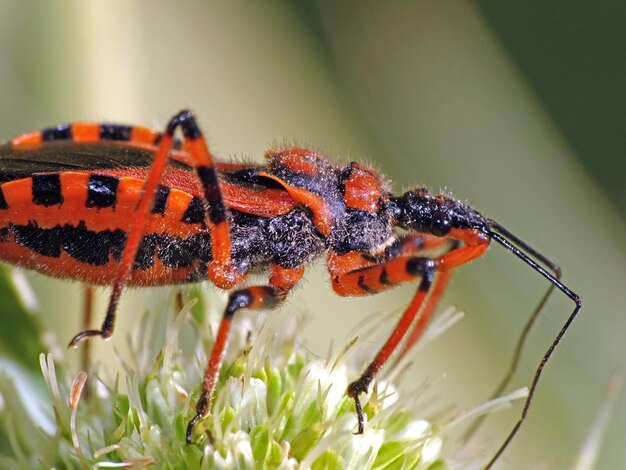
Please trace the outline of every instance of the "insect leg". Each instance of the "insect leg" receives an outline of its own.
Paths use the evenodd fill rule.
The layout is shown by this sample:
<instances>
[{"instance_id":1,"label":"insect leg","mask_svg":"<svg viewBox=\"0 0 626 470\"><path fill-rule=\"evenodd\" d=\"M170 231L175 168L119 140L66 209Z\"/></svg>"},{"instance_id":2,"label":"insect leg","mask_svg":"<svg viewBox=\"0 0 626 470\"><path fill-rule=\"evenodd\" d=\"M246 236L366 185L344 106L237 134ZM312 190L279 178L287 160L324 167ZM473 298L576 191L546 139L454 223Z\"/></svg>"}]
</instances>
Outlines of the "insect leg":
<instances>
[{"instance_id":1,"label":"insect leg","mask_svg":"<svg viewBox=\"0 0 626 470\"><path fill-rule=\"evenodd\" d=\"M429 258L415 257L399 257L380 265L376 265L343 275L347 280L357 276L356 287L368 293L375 293L374 288L379 286L386 288L402 283L421 279L417 292L388 339L360 377L348 386L347 395L354 399L358 420L358 434L363 433L364 427L364 420L361 404L358 397L361 392L367 392L369 386L376 375L399 345L423 305L431 287L437 267L436 262ZM355 283L344 283L346 287L355 288ZM338 279L334 286L342 284L342 280ZM350 295L349 291L344 290L343 295Z\"/></svg>"},{"instance_id":2,"label":"insect leg","mask_svg":"<svg viewBox=\"0 0 626 470\"><path fill-rule=\"evenodd\" d=\"M434 313L438 303L446 288L449 282L452 270L448 270L437 273L432 284L430 293L416 323L412 327L402 348L399 358L403 357L419 340L423 334L431 318ZM424 245L427 250L433 247L441 247L444 242L448 244L446 252L452 251L458 248L459 244L458 240L452 240L444 238L436 237L431 241L426 236Z\"/></svg>"},{"instance_id":3,"label":"insect leg","mask_svg":"<svg viewBox=\"0 0 626 470\"><path fill-rule=\"evenodd\" d=\"M383 254L376 256L365 255L355 252L339 255L332 253L329 258L329 271L333 274L335 290L342 295L362 295L372 293L374 289L382 290L390 287L388 281L386 286L370 287L370 292L359 292L359 288L347 291L340 285L349 282L349 277L358 284L360 275L355 276L354 272L360 272L365 268L377 265L381 265L392 259L409 256L416 256L425 252L440 251L448 252L458 248L458 241L446 238L432 236L427 234L411 233L400 238L386 249ZM445 290L451 271L444 271L436 275L433 282L432 291L428 298L416 324L412 326L408 339L402 349L401 355L406 354L411 347L418 341L436 308L439 299ZM389 269L393 269L391 265L384 268L377 276L387 278Z\"/></svg>"},{"instance_id":4,"label":"insect leg","mask_svg":"<svg viewBox=\"0 0 626 470\"><path fill-rule=\"evenodd\" d=\"M508 369L503 378L491 395L491 399L494 399L501 395L511 381L517 370L527 338L537 322L542 311L548 300L555 288L555 284L551 283L546 292L535 307L523 328L516 343L509 365ZM547 258L524 242L512 233L491 219L489 222L492 229L501 233L518 246L545 265L553 274L556 280L560 280L562 273L561 268L555 263ZM469 441L484 421L487 415L483 415L476 419L472 425L464 435L464 440Z\"/></svg>"},{"instance_id":5,"label":"insect leg","mask_svg":"<svg viewBox=\"0 0 626 470\"><path fill-rule=\"evenodd\" d=\"M515 374L519 365L522 356L522 352L530 333L537 322L544 306L545 306L555 287L552 283L534 309L531 315L526 322L518 338L512 355L510 361L508 369L499 384L490 396L490 401L502 395ZM463 439L466 441L470 441L487 417L487 415L480 415L471 425L464 434Z\"/></svg>"},{"instance_id":6,"label":"insect leg","mask_svg":"<svg viewBox=\"0 0 626 470\"><path fill-rule=\"evenodd\" d=\"M490 237L503 246L548 280L554 286L574 302L574 308L543 356L536 370L528 390L528 394L524 403L520 417L507 437L485 468L488 469L492 467L516 435L526 418L544 368L582 307L582 302L579 296L558 280L560 269L554 269L555 265L530 247L515 237L508 237L522 249L516 246L506 238L492 232ZM533 256L548 266L549 269L556 273L554 277L529 256ZM507 235L509 234L500 227L498 231Z\"/></svg>"},{"instance_id":7,"label":"insect leg","mask_svg":"<svg viewBox=\"0 0 626 470\"><path fill-rule=\"evenodd\" d=\"M227 218L227 211L220 189L216 170L206 142L196 122L194 115L189 111L182 111L171 119L162 135L148 176L132 222L121 258L116 279L114 283L106 315L100 330L87 330L78 334L70 341L69 346L74 348L81 340L94 336L109 338L113 333L116 309L123 289L129 277L142 237L145 224L151 208L154 203L158 186L170 155L170 151L175 141L174 132L181 127L185 141L185 147L189 154L204 192L213 243L212 250L213 259L209 267L209 277L218 287L229 289L239 282L243 276L232 267L230 256L231 241Z\"/></svg>"},{"instance_id":8,"label":"insect leg","mask_svg":"<svg viewBox=\"0 0 626 470\"><path fill-rule=\"evenodd\" d=\"M402 348L399 358L401 358L420 340L436 308L439 300L448 284L452 271L453 270L449 270L438 273L434 278L430 293L416 323L412 327Z\"/></svg>"},{"instance_id":9,"label":"insect leg","mask_svg":"<svg viewBox=\"0 0 626 470\"><path fill-rule=\"evenodd\" d=\"M428 252L438 251L448 252L458 248L459 242L458 241L426 234L415 233L411 233L400 238L386 249L382 257L366 257L366 258L383 262L396 257L412 255L414 256ZM411 348L421 337L426 328L449 281L451 270L438 273L435 277L430 293L416 323L411 328L407 335L407 339L402 348L399 359L407 353ZM355 265L354 269L366 266L361 266Z\"/></svg>"},{"instance_id":10,"label":"insect leg","mask_svg":"<svg viewBox=\"0 0 626 470\"><path fill-rule=\"evenodd\" d=\"M421 279L417 292L388 339L360 377L348 387L348 395L354 399L358 418L358 432L363 433L364 423L362 410L358 395L362 392L366 392L374 377L394 352L410 328L417 315L421 312L426 312L426 318L415 326L410 338L412 342L418 339L434 309L436 302L442 293L451 271L455 268L482 255L489 245L489 236L477 230L452 230L447 238L457 241L448 251L433 259L413 256L399 256L380 264L357 268L349 272L333 273L332 268L338 268L339 263L329 263L329 268L333 274L332 280L334 290L341 295L365 295L374 294L401 284ZM426 300L432 288L436 273L442 276L440 288L435 288L434 297L429 305ZM457 245L459 241L463 242L462 246Z\"/></svg>"},{"instance_id":11,"label":"insect leg","mask_svg":"<svg viewBox=\"0 0 626 470\"><path fill-rule=\"evenodd\" d=\"M408 335L401 352L400 357L404 356L410 349L420 339L426 328L436 308L438 302L449 282L451 274L453 269L448 261L448 266L445 270L441 270L435 277L430 293L418 319ZM466 262L479 256L486 248L486 242L478 235L473 241L474 235L470 235L470 240L466 242L468 247L459 248L459 239L453 241L446 253L454 253L455 263L453 267ZM440 260L445 257L445 254L437 258ZM465 250L460 253L456 250ZM440 241L447 240L439 238Z\"/></svg>"},{"instance_id":12,"label":"insect leg","mask_svg":"<svg viewBox=\"0 0 626 470\"><path fill-rule=\"evenodd\" d=\"M209 413L214 393L222 365L223 358L227 347L228 337L232 319L236 312L244 308L253 310L268 309L274 308L285 299L288 293L303 275L304 271L303 266L292 269L283 268L277 265L272 265L270 275L269 284L264 286L253 286L231 292L220 324L204 375L200 396L196 405L196 414L188 424L186 432L186 440L189 445L192 441L192 435L193 429L198 420Z\"/></svg>"}]
</instances>

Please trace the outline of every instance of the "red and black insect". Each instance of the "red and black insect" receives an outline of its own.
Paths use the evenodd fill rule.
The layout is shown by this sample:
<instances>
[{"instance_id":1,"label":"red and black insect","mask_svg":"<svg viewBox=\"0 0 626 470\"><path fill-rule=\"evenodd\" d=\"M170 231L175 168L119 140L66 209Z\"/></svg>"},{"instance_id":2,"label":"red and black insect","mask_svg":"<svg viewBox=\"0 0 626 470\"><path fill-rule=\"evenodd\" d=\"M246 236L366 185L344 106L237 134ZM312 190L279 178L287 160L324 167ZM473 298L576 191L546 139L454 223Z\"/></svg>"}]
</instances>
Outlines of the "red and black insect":
<instances>
[{"instance_id":1,"label":"red and black insect","mask_svg":"<svg viewBox=\"0 0 626 470\"><path fill-rule=\"evenodd\" d=\"M543 368L581 307L580 298L559 281L560 271L556 265L501 226L458 200L443 195L433 196L424 187L394 196L377 172L360 164L336 165L310 150L299 148L278 148L269 150L263 165L218 163L214 160L191 112L182 111L171 120L163 134L142 127L80 123L64 125L21 136L0 147L0 260L50 275L114 286L102 328L80 332L71 340L70 347L91 336L112 336L116 310L123 286L152 286L209 280L217 286L231 291L208 363L194 417L187 426L187 442L191 442L194 424L209 412L227 341L232 316L241 309L264 309L277 307L301 278L307 263L325 254L333 288L341 296L367 296L410 282L419 284L415 295L389 338L359 378L348 387L347 394L355 401L359 433L363 433L364 419L359 398L405 337L409 345L418 340L454 268L483 255L492 239L503 246L552 283L550 289L533 315L533 321L554 286L575 302L574 310L542 359L533 379L520 419L487 467L494 463L524 422ZM238 289L248 272L263 269L269 273L268 284ZM173 136L180 127L185 139L181 142ZM439 254L427 256L434 248Z\"/></svg>"}]
</instances>

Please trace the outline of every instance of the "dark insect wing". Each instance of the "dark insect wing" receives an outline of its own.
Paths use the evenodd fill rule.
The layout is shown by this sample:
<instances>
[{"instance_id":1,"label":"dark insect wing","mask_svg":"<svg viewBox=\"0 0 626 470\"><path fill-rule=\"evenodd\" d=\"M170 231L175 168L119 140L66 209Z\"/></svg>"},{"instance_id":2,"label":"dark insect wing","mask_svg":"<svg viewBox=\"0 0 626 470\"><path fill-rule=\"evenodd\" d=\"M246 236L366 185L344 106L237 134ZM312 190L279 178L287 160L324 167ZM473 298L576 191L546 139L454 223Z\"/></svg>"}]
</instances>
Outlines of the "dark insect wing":
<instances>
[{"instance_id":1,"label":"dark insect wing","mask_svg":"<svg viewBox=\"0 0 626 470\"><path fill-rule=\"evenodd\" d=\"M10 144L0 145L0 184L40 174L69 172L100 172L104 174L113 174L117 177L126 175L144 179L153 164L156 148L142 147L126 142L107 141L93 142L78 142L67 140L43 142L31 147L20 147ZM283 214L294 208L295 203L285 191L269 179L258 177L258 168L252 164L216 162L215 166L220 176L226 204L232 208L251 214L266 217ZM171 187L185 191L197 196L201 196L192 167L187 164L188 156L186 152L173 150L163 182Z\"/></svg>"},{"instance_id":2,"label":"dark insect wing","mask_svg":"<svg viewBox=\"0 0 626 470\"><path fill-rule=\"evenodd\" d=\"M152 165L154 153L149 150L113 142L83 143L68 141L45 142L35 148L16 148L9 144L0 145L0 183L28 177L36 173L43 173L73 171L121 170L130 168L149 169ZM188 172L192 171L191 167L182 162L173 159L169 162L171 167Z\"/></svg>"}]
</instances>

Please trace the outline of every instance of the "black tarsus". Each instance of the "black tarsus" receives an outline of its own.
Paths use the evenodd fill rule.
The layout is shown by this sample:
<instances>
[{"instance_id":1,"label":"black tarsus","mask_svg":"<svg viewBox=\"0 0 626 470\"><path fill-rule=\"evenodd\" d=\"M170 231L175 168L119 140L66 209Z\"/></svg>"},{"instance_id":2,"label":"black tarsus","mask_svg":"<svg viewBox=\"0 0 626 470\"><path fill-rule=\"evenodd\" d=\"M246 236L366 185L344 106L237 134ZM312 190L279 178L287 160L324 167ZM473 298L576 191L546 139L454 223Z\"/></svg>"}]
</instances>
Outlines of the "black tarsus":
<instances>
[{"instance_id":1,"label":"black tarsus","mask_svg":"<svg viewBox=\"0 0 626 470\"><path fill-rule=\"evenodd\" d=\"M575 306L565 323L544 354L537 368L519 419L505 440L484 469L490 469L510 443L526 418L540 378L546 364L580 310L582 305L581 298L560 281L561 271L558 266L500 225L489 219L488 224L491 230L487 232L491 239L502 245L550 282L551 286L538 305L526 326L518 342L511 369L512 369L498 389L504 388L516 367L525 339L554 288L558 289L574 302ZM546 266L555 275L551 274L530 256L535 258Z\"/></svg>"},{"instance_id":2,"label":"black tarsus","mask_svg":"<svg viewBox=\"0 0 626 470\"><path fill-rule=\"evenodd\" d=\"M181 128L185 138L194 139L202 137L202 134L197 124L194 114L188 110L183 110L176 114L169 122L166 128L166 132L169 136L173 137L176 130L179 126Z\"/></svg>"}]
</instances>

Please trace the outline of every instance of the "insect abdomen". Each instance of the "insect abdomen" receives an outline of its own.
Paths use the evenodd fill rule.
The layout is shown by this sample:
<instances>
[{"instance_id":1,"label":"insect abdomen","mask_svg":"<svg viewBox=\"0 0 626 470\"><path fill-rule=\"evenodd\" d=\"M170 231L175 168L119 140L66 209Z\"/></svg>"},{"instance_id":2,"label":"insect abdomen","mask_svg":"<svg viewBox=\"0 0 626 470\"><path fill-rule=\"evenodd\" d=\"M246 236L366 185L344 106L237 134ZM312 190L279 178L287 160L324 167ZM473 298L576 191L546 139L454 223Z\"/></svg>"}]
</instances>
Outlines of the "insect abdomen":
<instances>
[{"instance_id":1,"label":"insect abdomen","mask_svg":"<svg viewBox=\"0 0 626 470\"><path fill-rule=\"evenodd\" d=\"M141 178L118 176L111 172L60 172L34 175L0 184L0 259L53 276L73 278L96 284L110 284L114 280L131 221L144 184ZM204 229L204 206L201 199L183 191L160 185L135 261L129 285L160 285L199 280L205 277L207 264L211 255L210 237Z\"/></svg>"}]
</instances>

